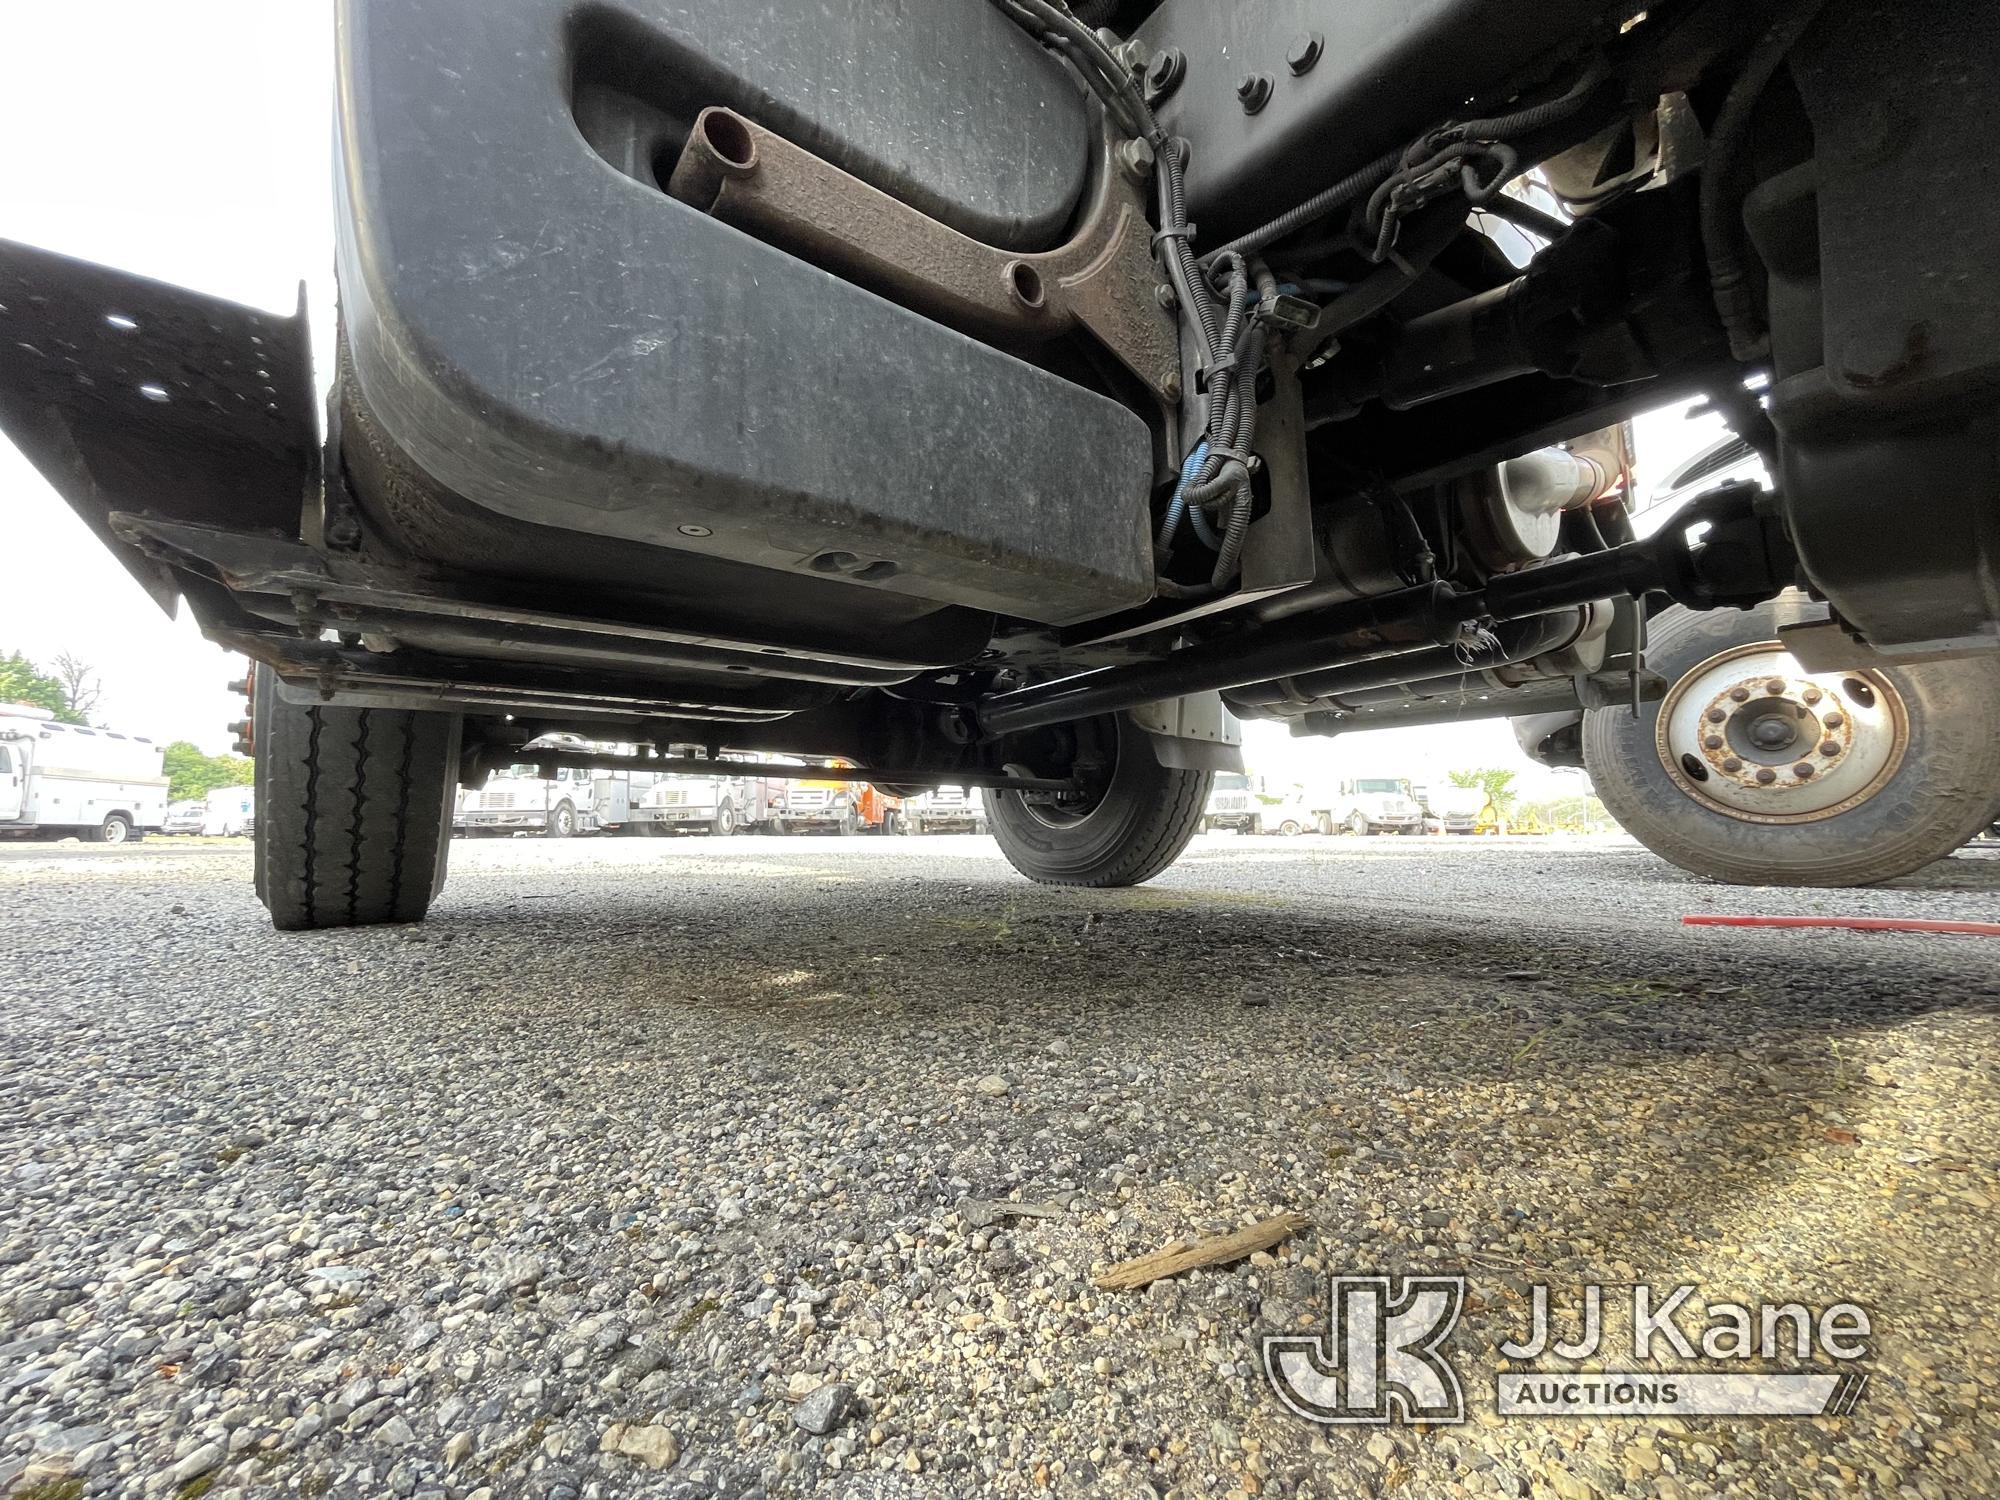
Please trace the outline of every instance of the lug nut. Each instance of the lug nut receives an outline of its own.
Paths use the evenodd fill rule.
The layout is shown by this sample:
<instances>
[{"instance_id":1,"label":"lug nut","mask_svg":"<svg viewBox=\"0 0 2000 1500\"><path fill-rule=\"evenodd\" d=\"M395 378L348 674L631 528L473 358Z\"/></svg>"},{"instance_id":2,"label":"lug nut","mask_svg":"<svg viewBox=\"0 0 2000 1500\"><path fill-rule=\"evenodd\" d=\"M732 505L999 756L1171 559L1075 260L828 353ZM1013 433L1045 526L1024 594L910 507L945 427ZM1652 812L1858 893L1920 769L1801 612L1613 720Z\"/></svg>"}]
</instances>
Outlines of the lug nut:
<instances>
[{"instance_id":1,"label":"lug nut","mask_svg":"<svg viewBox=\"0 0 2000 1500\"><path fill-rule=\"evenodd\" d=\"M1757 770L1756 779L1761 785L1769 785L1775 782L1777 774L1772 768L1766 767Z\"/></svg>"},{"instance_id":2,"label":"lug nut","mask_svg":"<svg viewBox=\"0 0 2000 1500\"><path fill-rule=\"evenodd\" d=\"M1785 684L1783 679L1774 678L1767 681L1765 685L1766 692L1771 695L1780 695L1784 692Z\"/></svg>"},{"instance_id":3,"label":"lug nut","mask_svg":"<svg viewBox=\"0 0 2000 1500\"><path fill-rule=\"evenodd\" d=\"M1727 718L1726 714L1721 708L1711 708L1706 715L1707 722L1720 724Z\"/></svg>"},{"instance_id":4,"label":"lug nut","mask_svg":"<svg viewBox=\"0 0 2000 1500\"><path fill-rule=\"evenodd\" d=\"M1724 741L1722 737L1717 735L1710 735L1705 737L1703 743L1705 748L1709 750L1717 750L1723 747Z\"/></svg>"},{"instance_id":5,"label":"lug nut","mask_svg":"<svg viewBox=\"0 0 2000 1500\"><path fill-rule=\"evenodd\" d=\"M1794 775L1802 780L1809 779L1815 772L1815 768L1810 762L1799 762L1792 767Z\"/></svg>"},{"instance_id":6,"label":"lug nut","mask_svg":"<svg viewBox=\"0 0 2000 1500\"><path fill-rule=\"evenodd\" d=\"M1821 699L1823 695L1821 691L1815 687L1807 687L1802 694L1803 701L1809 705L1817 704Z\"/></svg>"},{"instance_id":7,"label":"lug nut","mask_svg":"<svg viewBox=\"0 0 2000 1500\"><path fill-rule=\"evenodd\" d=\"M1747 689L1739 687L1731 690L1729 695L1732 700L1739 703L1747 701L1750 695Z\"/></svg>"},{"instance_id":8,"label":"lug nut","mask_svg":"<svg viewBox=\"0 0 2000 1500\"><path fill-rule=\"evenodd\" d=\"M1742 768L1742 762L1733 756L1723 760L1723 769L1728 773L1740 772Z\"/></svg>"},{"instance_id":9,"label":"lug nut","mask_svg":"<svg viewBox=\"0 0 2000 1500\"><path fill-rule=\"evenodd\" d=\"M1842 727L1845 722L1844 717L1837 713L1827 714L1823 722L1827 729L1836 729Z\"/></svg>"},{"instance_id":10,"label":"lug nut","mask_svg":"<svg viewBox=\"0 0 2000 1500\"><path fill-rule=\"evenodd\" d=\"M1840 755L1842 747L1837 741L1829 739L1822 742L1819 747L1819 753L1825 757L1834 757Z\"/></svg>"}]
</instances>

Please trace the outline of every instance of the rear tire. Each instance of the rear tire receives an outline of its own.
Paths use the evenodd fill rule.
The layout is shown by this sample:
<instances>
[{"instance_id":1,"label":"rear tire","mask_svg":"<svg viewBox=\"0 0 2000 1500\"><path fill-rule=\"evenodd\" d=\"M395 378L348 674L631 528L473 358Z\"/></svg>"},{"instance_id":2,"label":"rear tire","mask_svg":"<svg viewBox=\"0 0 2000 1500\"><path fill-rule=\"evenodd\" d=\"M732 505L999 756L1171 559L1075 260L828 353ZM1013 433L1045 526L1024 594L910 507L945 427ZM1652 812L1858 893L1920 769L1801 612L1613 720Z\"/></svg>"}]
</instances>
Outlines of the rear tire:
<instances>
[{"instance_id":1,"label":"rear tire","mask_svg":"<svg viewBox=\"0 0 2000 1500\"><path fill-rule=\"evenodd\" d=\"M1951 854L1988 821L2000 775L2000 741L1992 733L1993 704L2000 699L2000 662L1981 658L1809 675L1777 644L1775 603L1766 603L1749 612L1665 610L1649 624L1648 664L1675 685L1664 702L1645 704L1636 718L1625 708L1588 711L1583 725L1583 754L1597 794L1618 822L1656 854L1697 875L1736 884L1844 887L1891 880ZM1805 728L1831 723L1834 738L1853 737L1835 759L1814 754L1815 733L1770 752L1740 737L1762 728L1761 718L1740 727L1737 717L1758 710L1766 677L1783 688L1764 707L1784 711ZM1870 781L1822 808L1822 788L1847 761L1880 766ZM1745 701L1725 691L1736 672L1753 679ZM1775 777L1766 789L1740 780L1769 766ZM1793 760L1812 760L1817 773L1805 781L1789 768ZM1721 721L1705 717L1712 687ZM1714 733L1720 748L1711 751L1704 736Z\"/></svg>"},{"instance_id":2,"label":"rear tire","mask_svg":"<svg viewBox=\"0 0 2000 1500\"><path fill-rule=\"evenodd\" d=\"M97 827L87 830L85 837L87 841L109 844L123 844L136 835L129 819L123 813L110 813Z\"/></svg>"},{"instance_id":3,"label":"rear tire","mask_svg":"<svg viewBox=\"0 0 2000 1500\"><path fill-rule=\"evenodd\" d=\"M1104 718L1087 726L1113 741L1113 770L1094 802L1072 809L1028 802L1032 794L997 790L987 793L987 820L1007 860L1025 876L1040 883L1093 887L1130 886L1150 879L1165 871L1188 845L1200 824L1213 779L1212 772L1169 769L1159 764L1144 733L1122 718Z\"/></svg>"},{"instance_id":4,"label":"rear tire","mask_svg":"<svg viewBox=\"0 0 2000 1500\"><path fill-rule=\"evenodd\" d=\"M254 832L256 889L276 928L286 931L419 921L444 883L462 720L453 714L292 704L279 697L275 672L259 664L254 701L258 704Z\"/></svg>"}]
</instances>

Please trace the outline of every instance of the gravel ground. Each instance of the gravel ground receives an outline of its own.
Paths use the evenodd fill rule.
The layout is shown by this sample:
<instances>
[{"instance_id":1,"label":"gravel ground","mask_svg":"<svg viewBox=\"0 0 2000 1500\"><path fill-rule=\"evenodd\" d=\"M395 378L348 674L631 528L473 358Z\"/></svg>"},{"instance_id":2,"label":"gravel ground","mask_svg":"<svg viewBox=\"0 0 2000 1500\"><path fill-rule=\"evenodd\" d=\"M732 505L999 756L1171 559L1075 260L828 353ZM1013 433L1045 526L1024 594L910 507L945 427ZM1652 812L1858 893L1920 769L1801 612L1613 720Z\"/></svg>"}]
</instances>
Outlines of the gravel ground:
<instances>
[{"instance_id":1,"label":"gravel ground","mask_svg":"<svg viewBox=\"0 0 2000 1500\"><path fill-rule=\"evenodd\" d=\"M2000 859L1966 853L1892 889L1854 893L1731 890L1695 883L1626 843L1214 838L1149 888L1100 894L1029 887L980 839L458 843L451 884L425 927L277 937L261 919L244 847L0 848L0 1492L57 1500L85 1495L426 1497L1059 1495L1972 1496L1999 1490L1994 1236L2000 1187L2000 1030L1991 939L1682 929L1687 910L1854 912L2000 919ZM1865 1398L1843 1419L1500 1420L1492 1412L1498 1341L1525 1330L1525 1288L1695 1282L1706 1297L1863 1303L1875 1323ZM1257 1373L1258 1335L1325 1324L1327 1272L1465 1271L1471 1305L1453 1341L1473 1409L1464 1426L1318 1429L1284 1412ZM1273 1254L1115 1295L1091 1285L1109 1262L1288 1209L1311 1225Z\"/></svg>"}]
</instances>

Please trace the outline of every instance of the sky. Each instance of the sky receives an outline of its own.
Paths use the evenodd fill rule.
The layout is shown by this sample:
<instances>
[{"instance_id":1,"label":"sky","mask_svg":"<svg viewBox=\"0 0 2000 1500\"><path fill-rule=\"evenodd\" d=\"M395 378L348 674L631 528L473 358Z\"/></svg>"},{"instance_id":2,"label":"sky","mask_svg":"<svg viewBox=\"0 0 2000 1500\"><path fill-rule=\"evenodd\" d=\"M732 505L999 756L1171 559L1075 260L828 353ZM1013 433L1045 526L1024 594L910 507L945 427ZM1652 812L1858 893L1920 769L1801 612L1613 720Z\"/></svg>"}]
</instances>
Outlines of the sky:
<instances>
[{"instance_id":1,"label":"sky","mask_svg":"<svg viewBox=\"0 0 2000 1500\"><path fill-rule=\"evenodd\" d=\"M305 0L188 0L71 0L63 6L9 6L0 65L0 234L275 311L290 312L299 282L307 283L316 351L331 348L331 8ZM96 665L103 684L99 721L159 740L188 739L212 753L227 749L240 702L225 690L243 662L203 640L185 611L170 622L12 446L0 437L0 519L7 542L0 571L0 652L20 650L45 664L65 651ZM1549 773L1521 756L1504 719L1447 726L1295 740L1279 725L1246 726L1246 761L1274 785L1315 785L1357 775L1402 775L1435 785L1454 767L1511 766L1530 797L1581 791L1577 773ZM1678 462L1718 429L1668 412L1639 423L1639 485Z\"/></svg>"}]
</instances>

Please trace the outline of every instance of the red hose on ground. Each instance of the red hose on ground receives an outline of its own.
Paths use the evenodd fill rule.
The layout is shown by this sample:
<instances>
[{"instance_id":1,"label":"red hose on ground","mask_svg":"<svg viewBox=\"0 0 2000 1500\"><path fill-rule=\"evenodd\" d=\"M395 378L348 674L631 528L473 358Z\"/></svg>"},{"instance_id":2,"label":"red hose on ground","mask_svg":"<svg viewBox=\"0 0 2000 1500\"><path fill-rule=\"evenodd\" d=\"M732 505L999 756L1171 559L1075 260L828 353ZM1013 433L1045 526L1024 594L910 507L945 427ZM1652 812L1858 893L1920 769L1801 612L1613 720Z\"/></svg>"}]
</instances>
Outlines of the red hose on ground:
<instances>
[{"instance_id":1,"label":"red hose on ground","mask_svg":"<svg viewBox=\"0 0 2000 1500\"><path fill-rule=\"evenodd\" d=\"M1865 931L1949 933L2000 937L2000 923L1965 921L1863 917L1825 917L1734 915L1685 915L1682 925L1790 928L1836 928Z\"/></svg>"}]
</instances>

